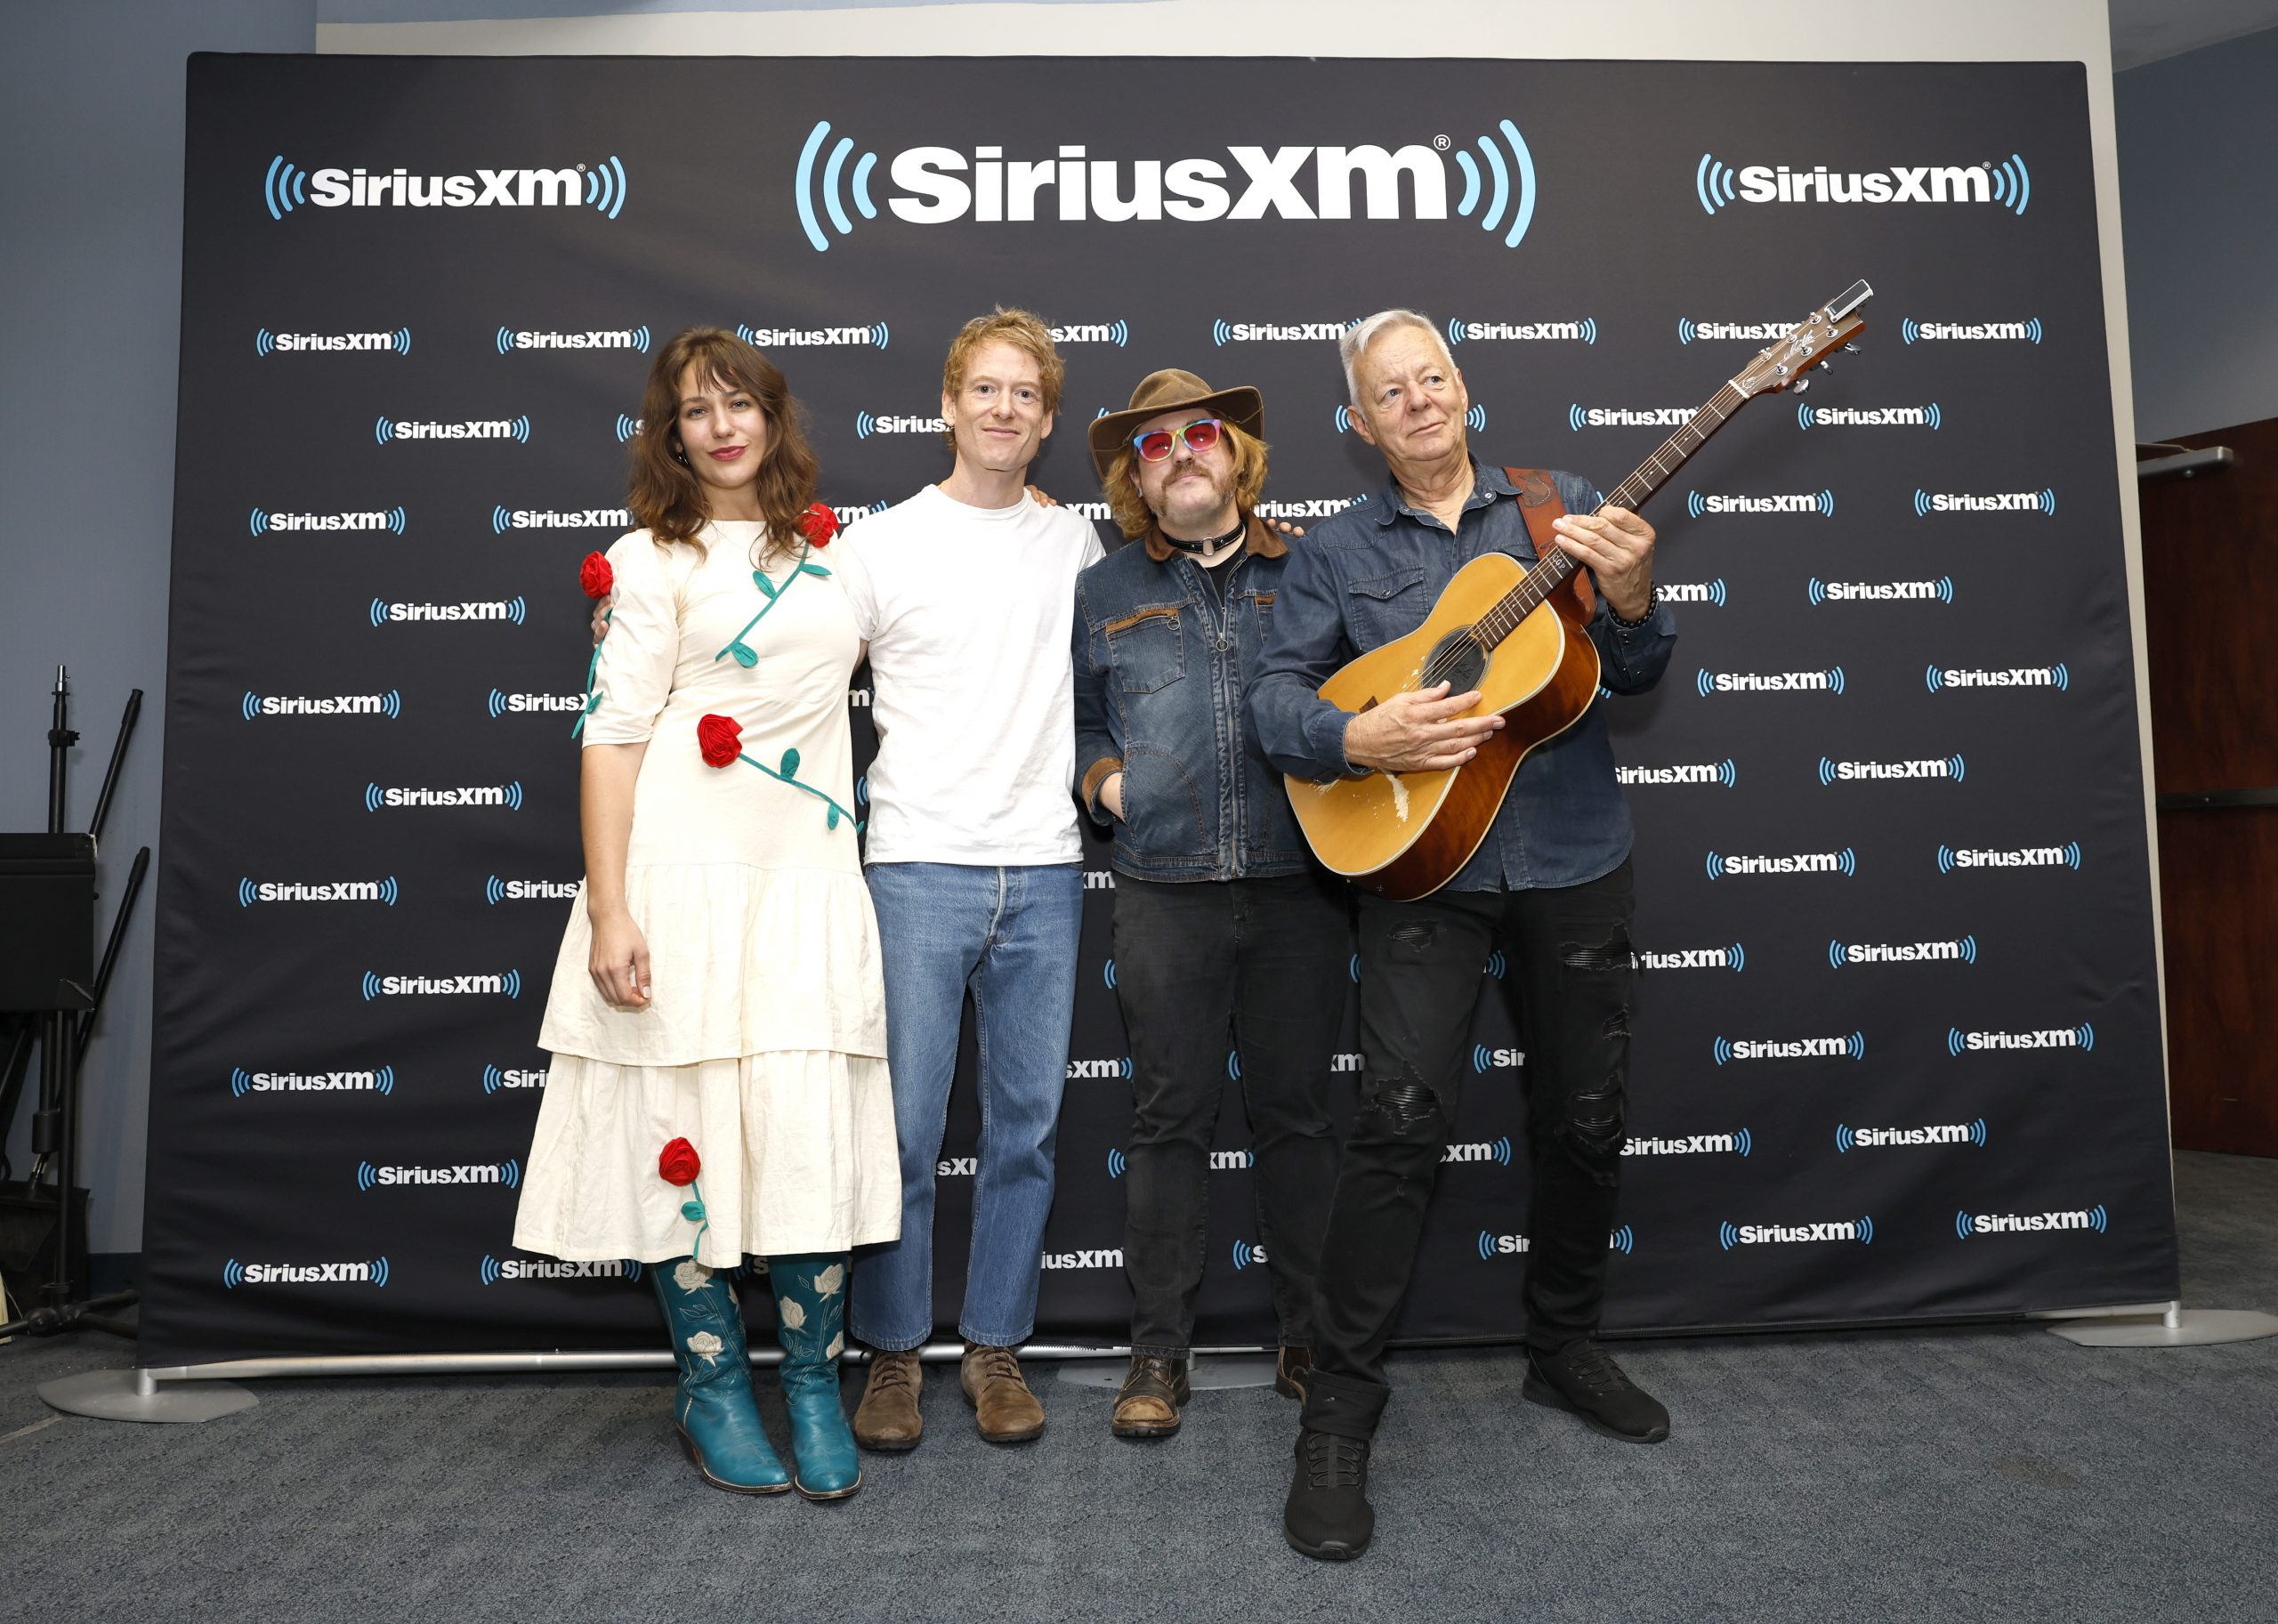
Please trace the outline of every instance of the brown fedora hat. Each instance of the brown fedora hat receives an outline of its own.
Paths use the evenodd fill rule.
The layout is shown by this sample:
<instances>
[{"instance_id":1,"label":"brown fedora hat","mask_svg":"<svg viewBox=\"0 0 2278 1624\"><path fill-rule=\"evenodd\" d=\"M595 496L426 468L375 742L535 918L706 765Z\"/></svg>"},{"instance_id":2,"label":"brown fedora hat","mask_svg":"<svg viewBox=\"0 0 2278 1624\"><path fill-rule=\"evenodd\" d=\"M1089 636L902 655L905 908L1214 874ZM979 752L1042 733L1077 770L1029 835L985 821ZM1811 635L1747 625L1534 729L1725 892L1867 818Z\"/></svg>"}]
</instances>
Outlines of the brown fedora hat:
<instances>
[{"instance_id":1,"label":"brown fedora hat","mask_svg":"<svg viewBox=\"0 0 2278 1624\"><path fill-rule=\"evenodd\" d=\"M1129 435L1138 424L1167 411L1192 408L1200 416L1217 416L1256 438L1263 439L1263 408L1261 393L1252 386L1237 386L1215 392L1200 376L1182 369L1167 368L1151 374L1137 385L1126 409L1095 418L1086 430L1096 470L1103 480L1113 456L1127 444Z\"/></svg>"}]
</instances>

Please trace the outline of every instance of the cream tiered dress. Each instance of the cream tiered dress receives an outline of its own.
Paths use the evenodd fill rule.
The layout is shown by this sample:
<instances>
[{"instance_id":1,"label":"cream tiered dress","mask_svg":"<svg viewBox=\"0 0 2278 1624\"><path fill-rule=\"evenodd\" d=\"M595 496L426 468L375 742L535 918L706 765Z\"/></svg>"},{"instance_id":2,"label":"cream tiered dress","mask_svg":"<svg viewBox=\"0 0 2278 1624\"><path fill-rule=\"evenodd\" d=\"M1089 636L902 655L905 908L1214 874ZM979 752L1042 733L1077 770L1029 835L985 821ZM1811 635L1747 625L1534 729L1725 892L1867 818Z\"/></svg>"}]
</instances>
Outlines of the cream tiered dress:
<instances>
[{"instance_id":1,"label":"cream tiered dress","mask_svg":"<svg viewBox=\"0 0 2278 1624\"><path fill-rule=\"evenodd\" d=\"M581 884L561 945L538 1041L553 1056L518 1211L514 1245L566 1259L659 1261L690 1254L697 1226L680 1211L688 1193L659 1177L658 1152L676 1136L697 1147L708 1224L697 1256L707 1265L732 1268L743 1256L832 1252L898 1237L901 1202L876 926L857 849L847 690L860 640L824 549L770 561L764 589L754 579L764 530L759 523L711 522L706 546L658 547L645 529L620 537L609 550L616 593L583 736L585 745L643 744L627 857L626 898L651 956L650 1004L638 1010L608 1006L587 972L591 928ZM699 748L699 720L709 714L739 723L742 759L710 766ZM739 641L755 663L719 655Z\"/></svg>"}]
</instances>

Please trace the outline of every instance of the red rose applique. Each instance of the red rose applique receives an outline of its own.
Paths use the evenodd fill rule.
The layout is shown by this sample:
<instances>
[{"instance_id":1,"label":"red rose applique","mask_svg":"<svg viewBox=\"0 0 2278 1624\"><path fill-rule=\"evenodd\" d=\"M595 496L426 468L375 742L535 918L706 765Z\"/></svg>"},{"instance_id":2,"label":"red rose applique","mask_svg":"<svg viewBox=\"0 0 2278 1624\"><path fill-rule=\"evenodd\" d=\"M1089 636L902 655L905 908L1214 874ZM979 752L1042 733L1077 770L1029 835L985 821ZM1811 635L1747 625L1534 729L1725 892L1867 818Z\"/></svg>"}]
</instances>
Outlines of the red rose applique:
<instances>
[{"instance_id":1,"label":"red rose applique","mask_svg":"<svg viewBox=\"0 0 2278 1624\"><path fill-rule=\"evenodd\" d=\"M700 1173L700 1158L691 1142L684 1137L676 1137L664 1146L659 1158L659 1174L665 1181L675 1186L684 1187L691 1184Z\"/></svg>"},{"instance_id":2,"label":"red rose applique","mask_svg":"<svg viewBox=\"0 0 2278 1624\"><path fill-rule=\"evenodd\" d=\"M613 570L606 556L599 551L588 553L581 562L579 572L580 586L586 596L597 600L609 596L613 590Z\"/></svg>"},{"instance_id":3,"label":"red rose applique","mask_svg":"<svg viewBox=\"0 0 2278 1624\"><path fill-rule=\"evenodd\" d=\"M825 548L839 531L839 523L834 510L820 502L814 502L806 508L797 521L798 528L813 548Z\"/></svg>"},{"instance_id":4,"label":"red rose applique","mask_svg":"<svg viewBox=\"0 0 2278 1624\"><path fill-rule=\"evenodd\" d=\"M697 729L699 749L706 763L715 767L723 767L736 761L740 754L740 724L731 717L708 713L699 719Z\"/></svg>"}]
</instances>

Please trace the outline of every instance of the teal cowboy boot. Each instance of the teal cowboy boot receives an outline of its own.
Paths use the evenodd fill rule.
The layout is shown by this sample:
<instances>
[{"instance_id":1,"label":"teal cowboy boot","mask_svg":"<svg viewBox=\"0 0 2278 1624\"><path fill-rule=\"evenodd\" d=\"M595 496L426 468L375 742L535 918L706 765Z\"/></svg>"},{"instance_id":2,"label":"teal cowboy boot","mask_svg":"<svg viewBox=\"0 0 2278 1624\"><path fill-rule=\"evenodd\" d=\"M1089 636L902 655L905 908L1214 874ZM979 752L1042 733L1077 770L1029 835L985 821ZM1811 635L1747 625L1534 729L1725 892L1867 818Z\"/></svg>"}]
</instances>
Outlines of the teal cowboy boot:
<instances>
[{"instance_id":1,"label":"teal cowboy boot","mask_svg":"<svg viewBox=\"0 0 2278 1624\"><path fill-rule=\"evenodd\" d=\"M747 1494L777 1494L790 1487L788 1475L765 1438L754 1401L744 1329L734 1293L727 1280L688 1256L653 1265L649 1271L671 1335L679 1375L673 1406L674 1426L685 1451L706 1482L720 1489Z\"/></svg>"},{"instance_id":2,"label":"teal cowboy boot","mask_svg":"<svg viewBox=\"0 0 2278 1624\"><path fill-rule=\"evenodd\" d=\"M778 1306L779 1338L783 1353L781 1377L791 1421L796 1489L811 1500L837 1499L853 1494L861 1483L857 1448L840 1400L837 1361L844 1347L844 1318L848 1271L846 1256L769 1258L768 1268Z\"/></svg>"}]
</instances>

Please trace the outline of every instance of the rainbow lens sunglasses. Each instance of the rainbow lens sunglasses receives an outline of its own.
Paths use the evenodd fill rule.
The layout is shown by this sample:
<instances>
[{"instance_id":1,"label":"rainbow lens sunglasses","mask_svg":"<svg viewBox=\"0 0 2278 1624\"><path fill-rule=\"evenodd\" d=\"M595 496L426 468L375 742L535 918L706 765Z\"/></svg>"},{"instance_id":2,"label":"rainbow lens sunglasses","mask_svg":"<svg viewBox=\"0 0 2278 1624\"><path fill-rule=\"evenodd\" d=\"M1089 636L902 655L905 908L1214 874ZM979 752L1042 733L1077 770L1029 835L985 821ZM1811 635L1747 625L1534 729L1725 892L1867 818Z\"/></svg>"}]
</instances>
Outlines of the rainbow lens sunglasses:
<instances>
[{"instance_id":1,"label":"rainbow lens sunglasses","mask_svg":"<svg viewBox=\"0 0 2278 1624\"><path fill-rule=\"evenodd\" d=\"M1160 430L1132 436L1130 442L1143 460L1152 463L1163 461L1171 456L1177 440L1183 440L1189 449L1198 455L1207 454L1219 442L1224 426L1221 419L1205 417L1188 424L1175 432Z\"/></svg>"}]
</instances>

